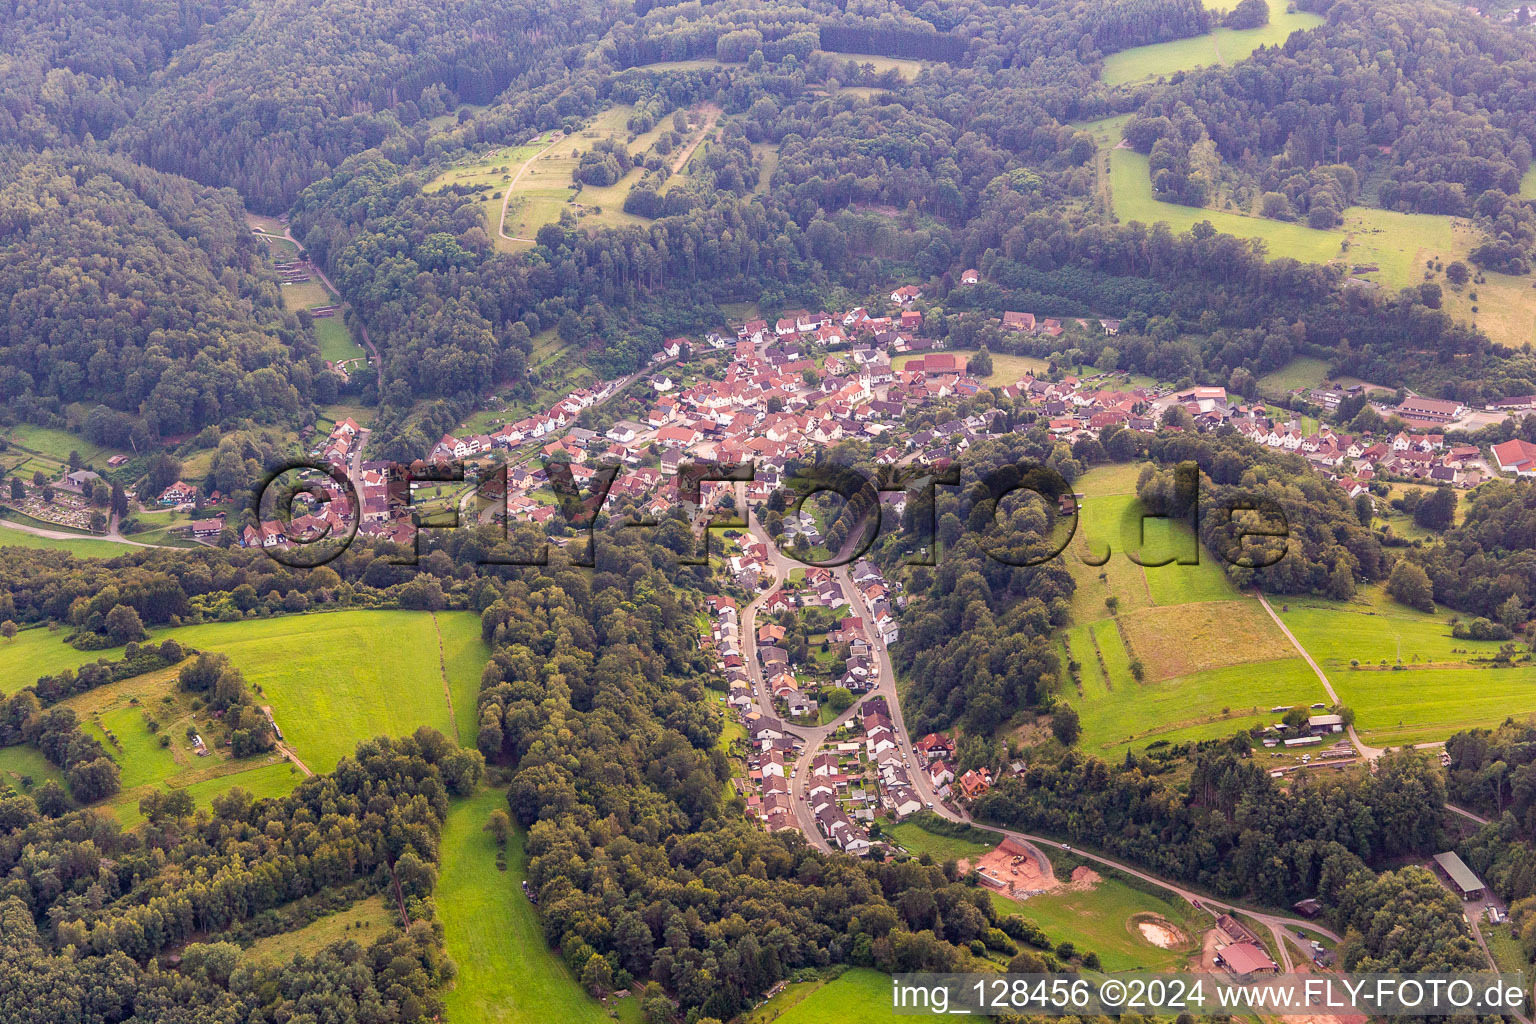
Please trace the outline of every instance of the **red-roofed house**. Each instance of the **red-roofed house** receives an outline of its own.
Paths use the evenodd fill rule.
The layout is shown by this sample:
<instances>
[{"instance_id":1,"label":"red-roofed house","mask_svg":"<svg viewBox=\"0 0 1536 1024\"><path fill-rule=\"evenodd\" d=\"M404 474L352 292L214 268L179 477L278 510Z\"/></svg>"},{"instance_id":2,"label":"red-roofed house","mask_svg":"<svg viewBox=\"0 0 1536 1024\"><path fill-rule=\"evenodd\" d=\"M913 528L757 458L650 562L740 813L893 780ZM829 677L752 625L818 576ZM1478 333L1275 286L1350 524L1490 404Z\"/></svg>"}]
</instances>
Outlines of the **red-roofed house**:
<instances>
[{"instance_id":1,"label":"red-roofed house","mask_svg":"<svg viewBox=\"0 0 1536 1024\"><path fill-rule=\"evenodd\" d=\"M1536 445L1519 439L1513 439L1491 447L1500 471L1511 472L1521 476L1536 476Z\"/></svg>"}]
</instances>

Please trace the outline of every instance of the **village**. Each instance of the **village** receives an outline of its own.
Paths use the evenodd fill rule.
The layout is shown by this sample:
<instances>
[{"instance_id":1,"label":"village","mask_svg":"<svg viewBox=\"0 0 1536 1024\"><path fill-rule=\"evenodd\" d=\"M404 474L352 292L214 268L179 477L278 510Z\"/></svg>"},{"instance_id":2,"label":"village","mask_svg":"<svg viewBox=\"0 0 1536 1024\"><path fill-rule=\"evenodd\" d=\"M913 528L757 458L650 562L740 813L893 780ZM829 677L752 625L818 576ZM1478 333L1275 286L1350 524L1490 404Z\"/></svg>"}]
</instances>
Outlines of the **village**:
<instances>
[{"instance_id":1,"label":"village","mask_svg":"<svg viewBox=\"0 0 1536 1024\"><path fill-rule=\"evenodd\" d=\"M989 434L1008 428L1000 411L990 410L909 426L916 412L943 412L985 390L1024 405L1052 435L1069 444L1114 430L1232 429L1257 444L1296 454L1351 496L1385 493L1385 480L1470 488L1500 473L1536 475L1536 445L1516 440L1493 446L1490 455L1474 444L1447 444L1444 434L1471 413L1459 403L1370 390L1360 384L1297 390L1296 403L1329 410L1362 391L1391 430L1378 435L1345 433L1267 404L1248 402L1217 385L1174 388L1131 384L1128 373L1061 374L1054 380L1028 372L1009 384L988 383L970 373L966 353L941 351L942 340L924 336L919 288L905 285L890 292L891 309L876 316L863 306L837 314L797 310L774 320L753 319L734 325L734 337L713 331L700 342L670 337L642 372L577 388L541 412L478 434L443 435L427 459L466 467L459 505L484 520L549 524L560 512L547 466L564 462L583 493L610 466L616 471L604 499L605 512L624 507L640 518L662 515L679 503L678 472L687 463L751 464L754 479L737 490L717 489L720 507L759 506L800 466L828 447L852 439L870 443L877 463L931 465L951 462ZM413 543L412 492L408 486L390 487L390 465L362 460L367 431L344 418L309 453L348 474L356 490L357 510L337 484L312 473L319 496L287 525L268 516L242 530L242 545L272 547L353 528L366 537ZM1009 310L999 321L1013 335L1055 338L1068 328L1117 334L1119 320L1063 320ZM727 547L727 567L738 585L750 592L766 574L761 544ZM814 518L787 519L784 534L819 540ZM162 507L187 501L196 488L178 481L156 499ZM1536 397L1502 401L1488 411L1504 417L1536 407ZM626 418L600 414L602 406L621 400L644 413ZM689 370L709 355L714 374ZM899 513L904 495L884 495ZM219 527L206 524L201 539L216 537Z\"/></svg>"}]
</instances>

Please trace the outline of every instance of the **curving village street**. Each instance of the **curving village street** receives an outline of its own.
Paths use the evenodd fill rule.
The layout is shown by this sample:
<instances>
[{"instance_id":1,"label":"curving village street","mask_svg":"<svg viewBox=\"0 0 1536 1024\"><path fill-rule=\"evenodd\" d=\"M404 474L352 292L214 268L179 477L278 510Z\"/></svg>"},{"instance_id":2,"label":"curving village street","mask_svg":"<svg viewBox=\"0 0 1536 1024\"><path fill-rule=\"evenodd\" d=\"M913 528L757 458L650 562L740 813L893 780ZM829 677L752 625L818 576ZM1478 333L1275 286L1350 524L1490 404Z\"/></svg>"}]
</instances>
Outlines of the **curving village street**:
<instances>
[{"instance_id":1,"label":"curving village street","mask_svg":"<svg viewBox=\"0 0 1536 1024\"><path fill-rule=\"evenodd\" d=\"M791 766L787 766L795 825L811 844L826 852L834 849L817 824L807 793L812 777L812 765L834 733L856 717L866 702L882 697L888 707L900 756L908 766L922 764L903 716L894 671L887 645L877 640L872 645L877 673L875 680L855 704L829 722L818 726L782 724L800 746ZM988 823L984 827L1028 849L1044 881L1054 879L1051 863L1043 848L1056 848L1160 888L1213 915L1238 911L1271 930L1288 972L1292 968L1291 946L1310 956L1296 939L1296 929L1304 928L1338 942L1340 937L1314 921L1261 910L1208 896L1130 865L1046 837L1019 832ZM765 717L775 717L758 654L757 619L763 609L784 586L792 569L804 566L781 553L754 513L748 513L750 535L766 548L772 575L765 590L742 609L740 631L745 668L751 682L753 709ZM971 824L973 819L963 806L940 797L926 771L914 770L908 776L922 803L936 814L953 822ZM867 614L867 607L845 564L830 570L853 614ZM847 557L857 537L847 542L839 560Z\"/></svg>"}]
</instances>

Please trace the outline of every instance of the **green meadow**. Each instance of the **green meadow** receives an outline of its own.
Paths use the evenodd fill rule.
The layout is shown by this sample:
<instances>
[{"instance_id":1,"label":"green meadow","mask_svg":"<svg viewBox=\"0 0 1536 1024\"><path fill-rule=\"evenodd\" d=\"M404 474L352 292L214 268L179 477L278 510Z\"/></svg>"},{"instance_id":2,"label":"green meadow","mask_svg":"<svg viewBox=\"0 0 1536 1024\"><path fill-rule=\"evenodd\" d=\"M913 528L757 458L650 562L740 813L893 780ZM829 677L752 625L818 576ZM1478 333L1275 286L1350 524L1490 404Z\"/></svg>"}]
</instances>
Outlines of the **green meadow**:
<instances>
[{"instance_id":1,"label":"green meadow","mask_svg":"<svg viewBox=\"0 0 1536 1024\"><path fill-rule=\"evenodd\" d=\"M1279 369L1261 376L1257 383L1262 394L1275 398L1283 398L1296 389L1315 387L1327 382L1329 366L1325 360L1309 356L1298 356Z\"/></svg>"},{"instance_id":2,"label":"green meadow","mask_svg":"<svg viewBox=\"0 0 1536 1024\"><path fill-rule=\"evenodd\" d=\"M1072 604L1072 624L1064 633L1061 652L1077 666L1077 686L1068 685L1062 693L1080 714L1083 748L1105 757L1158 740L1182 742L1223 736L1269 720L1270 706L1326 699L1319 682L1253 597L1238 592L1213 554L1201 548L1187 522L1147 518L1138 532L1135 491L1140 465L1124 464L1095 468L1077 481L1075 490L1082 495L1078 531L1063 556L1077 584ZM1176 558L1167 566L1138 565L1126 555L1135 550L1144 563Z\"/></svg>"},{"instance_id":3,"label":"green meadow","mask_svg":"<svg viewBox=\"0 0 1536 1024\"><path fill-rule=\"evenodd\" d=\"M54 550L82 557L93 558L112 558L134 553L134 546L108 540L83 537L56 538L44 537L13 528L0 521L0 548L9 547L43 550ZM0 659L4 651L0 650Z\"/></svg>"},{"instance_id":4,"label":"green meadow","mask_svg":"<svg viewBox=\"0 0 1536 1024\"><path fill-rule=\"evenodd\" d=\"M304 780L302 774L285 759L267 762L260 766L209 778L176 787L185 791L192 799L195 807L208 808L213 798L237 788L244 789L253 799L274 798L287 795ZM131 805L114 798L109 809L124 828L133 828L144 820L138 810L136 798Z\"/></svg>"},{"instance_id":5,"label":"green meadow","mask_svg":"<svg viewBox=\"0 0 1536 1024\"><path fill-rule=\"evenodd\" d=\"M261 687L260 702L271 705L289 746L315 772L327 772L361 740L381 734L398 737L426 724L465 742L474 738L480 672L490 655L480 636L479 618L472 613L358 610L205 624L155 632L156 639L169 636L198 649L226 653L251 683ZM120 651L83 652L62 643L62 634L29 629L10 641L0 641L0 691L10 692L43 676L105 657L120 658Z\"/></svg>"},{"instance_id":6,"label":"green meadow","mask_svg":"<svg viewBox=\"0 0 1536 1024\"><path fill-rule=\"evenodd\" d=\"M617 104L598 115L593 122L573 135L558 139L531 159L524 157L525 167L519 162L505 178L505 186L494 190L498 198L486 205L493 210L487 225L499 249L527 246L541 226L558 221L562 212L568 209L584 223L597 228L646 223L645 219L622 211L623 204L631 189L644 176L643 159L661 133L671 127L666 118L649 131L631 139L627 124L634 107ZM605 139L621 143L634 158L637 165L612 186L575 188L573 175L583 154ZM508 196L503 218L500 196Z\"/></svg>"},{"instance_id":7,"label":"green meadow","mask_svg":"<svg viewBox=\"0 0 1536 1024\"><path fill-rule=\"evenodd\" d=\"M1017 913L1037 924L1056 942L1071 941L1080 953L1097 952L1105 971L1149 970L1162 971L1179 968L1199 946L1199 937L1206 926L1195 911L1181 900L1153 895L1109 875L1088 886L1068 884L1018 902L993 894L993 902L1000 914ZM1154 944L1139 931L1137 922L1149 919L1174 926L1184 941L1167 950Z\"/></svg>"},{"instance_id":8,"label":"green meadow","mask_svg":"<svg viewBox=\"0 0 1536 1024\"><path fill-rule=\"evenodd\" d=\"M1239 30L1219 27L1204 35L1134 48L1112 54L1104 59L1101 78L1109 86L1143 81L1197 68L1231 64L1244 59L1263 46L1279 46L1293 33L1320 25L1323 19L1313 13L1287 11L1287 0L1268 0L1270 15L1269 24L1255 28Z\"/></svg>"},{"instance_id":9,"label":"green meadow","mask_svg":"<svg viewBox=\"0 0 1536 1024\"><path fill-rule=\"evenodd\" d=\"M283 963L300 954L312 956L330 944L350 939L365 947L378 938L396 930L397 913L379 893L360 900L343 910L322 917L299 929L260 938L243 951L241 959L271 965Z\"/></svg>"},{"instance_id":10,"label":"green meadow","mask_svg":"<svg viewBox=\"0 0 1536 1024\"><path fill-rule=\"evenodd\" d=\"M0 748L0 789L9 786L18 791L27 791L29 787L23 783L24 778L30 780L31 788L52 780L62 786L65 784L63 774L57 767L48 762L39 749L30 745L23 744Z\"/></svg>"},{"instance_id":11,"label":"green meadow","mask_svg":"<svg viewBox=\"0 0 1536 1024\"><path fill-rule=\"evenodd\" d=\"M833 981L815 984L794 985L762 1008L770 1012L760 1017L755 1013L748 1016L748 1020L786 1024L892 1024L914 1018L894 1013L891 976L866 968L851 968Z\"/></svg>"},{"instance_id":12,"label":"green meadow","mask_svg":"<svg viewBox=\"0 0 1536 1024\"><path fill-rule=\"evenodd\" d=\"M505 872L497 869L497 849L485 826L493 809L506 809L505 793L492 787L453 804L441 835L439 878L434 897L441 913L447 952L459 968L453 988L445 996L448 1024L601 1024L608 1019L605 1010L581 989L562 960L546 946L538 915L519 888L526 872L522 830L515 830L508 841Z\"/></svg>"},{"instance_id":13,"label":"green meadow","mask_svg":"<svg viewBox=\"0 0 1536 1024\"><path fill-rule=\"evenodd\" d=\"M1500 642L1461 640L1452 637L1448 614L1428 614L1397 604L1375 588L1353 601L1340 603L1305 597L1274 603L1280 616L1328 676L1341 700L1357 712L1356 729L1366 743L1380 747L1442 740L1460 729L1495 726L1507 718L1536 714L1536 667L1530 663L1494 669L1479 661L1496 654Z\"/></svg>"},{"instance_id":14,"label":"green meadow","mask_svg":"<svg viewBox=\"0 0 1536 1024\"><path fill-rule=\"evenodd\" d=\"M329 362L338 363L365 357L366 353L360 344L353 339L349 330L339 315L333 317L318 319L314 321L314 332L323 358Z\"/></svg>"},{"instance_id":15,"label":"green meadow","mask_svg":"<svg viewBox=\"0 0 1536 1024\"><path fill-rule=\"evenodd\" d=\"M503 199L510 184L520 168L549 144L553 136L543 132L535 141L523 145L499 147L491 151L463 159L436 177L423 188L424 192L430 193L452 186L474 190L485 217L486 229L493 239L497 239L497 229L500 224ZM496 244L509 244L504 238Z\"/></svg>"},{"instance_id":16,"label":"green meadow","mask_svg":"<svg viewBox=\"0 0 1536 1024\"><path fill-rule=\"evenodd\" d=\"M138 802L149 793L166 788L189 791L197 805L206 806L213 796L239 785L256 796L286 794L302 777L281 755L273 752L259 758L233 759L216 741L215 722L207 709L195 706L193 696L176 689L176 668L141 675L65 699L59 705L72 709L119 766L121 791L100 805L128 828L139 822ZM188 727L201 734L210 745L208 755L198 756L187 733Z\"/></svg>"},{"instance_id":17,"label":"green meadow","mask_svg":"<svg viewBox=\"0 0 1536 1024\"><path fill-rule=\"evenodd\" d=\"M937 864L954 859L974 858L988 851L995 843L988 845L965 839L944 836L930 831L913 821L882 825L883 832L914 855L929 854Z\"/></svg>"},{"instance_id":18,"label":"green meadow","mask_svg":"<svg viewBox=\"0 0 1536 1024\"><path fill-rule=\"evenodd\" d=\"M1391 290L1423 282L1426 261L1465 259L1478 237L1466 221L1446 216L1399 212L1356 206L1345 209L1341 228L1313 229L1300 222L1275 220L1236 208L1191 207L1158 199L1153 192L1147 157L1129 148L1115 148L1125 121L1124 116L1078 125L1093 134L1101 147L1101 168L1112 212L1120 222L1164 223L1180 234L1205 221L1222 233L1263 241L1270 257L1289 257L1312 263L1340 262L1351 268L1362 267L1359 276ZM1445 308L1463 318L1475 320L1499 340L1525 341L1536 335L1529 324L1536 305L1528 279L1491 275L1485 284L1458 292L1444 286ZM1471 311L1474 290L1483 302L1476 314ZM1489 301L1484 292L1504 297L1505 302Z\"/></svg>"}]
</instances>

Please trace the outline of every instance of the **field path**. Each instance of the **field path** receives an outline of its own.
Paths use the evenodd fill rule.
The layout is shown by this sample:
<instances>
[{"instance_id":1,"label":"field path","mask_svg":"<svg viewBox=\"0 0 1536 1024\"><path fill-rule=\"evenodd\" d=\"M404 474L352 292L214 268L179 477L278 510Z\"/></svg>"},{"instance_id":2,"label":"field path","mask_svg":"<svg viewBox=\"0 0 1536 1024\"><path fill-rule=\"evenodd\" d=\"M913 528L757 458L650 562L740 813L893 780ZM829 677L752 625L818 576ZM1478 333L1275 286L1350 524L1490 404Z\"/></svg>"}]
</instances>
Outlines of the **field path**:
<instances>
[{"instance_id":1,"label":"field path","mask_svg":"<svg viewBox=\"0 0 1536 1024\"><path fill-rule=\"evenodd\" d=\"M439 647L440 674L444 693L447 704L453 736L457 740L459 733L457 723L446 666L444 643L439 623L435 612L430 612Z\"/></svg>"},{"instance_id":2,"label":"field path","mask_svg":"<svg viewBox=\"0 0 1536 1024\"><path fill-rule=\"evenodd\" d=\"M382 393L384 386L382 361L378 350L369 336L367 329L360 316L354 316L354 320L361 335L364 345L371 355L376 374L378 389ZM323 285L335 298L337 304L344 308L351 308L319 265L311 261L310 265ZM294 245L300 254L307 253L303 245L292 235L290 227L284 222L282 238ZM278 237L255 225L250 225L253 232L262 237Z\"/></svg>"},{"instance_id":3,"label":"field path","mask_svg":"<svg viewBox=\"0 0 1536 1024\"><path fill-rule=\"evenodd\" d=\"M275 749L296 766L306 777L313 776L314 772L298 757L296 753L281 740L274 739ZM272 706L263 706L262 709L266 714L269 720L275 723Z\"/></svg>"},{"instance_id":4,"label":"field path","mask_svg":"<svg viewBox=\"0 0 1536 1024\"><path fill-rule=\"evenodd\" d=\"M673 164L671 171L674 175L681 172L696 150L710 135L718 118L722 112L720 107L713 104L705 104L700 107L704 111L705 119L697 138L690 144L685 146L679 153Z\"/></svg>"},{"instance_id":5,"label":"field path","mask_svg":"<svg viewBox=\"0 0 1536 1024\"><path fill-rule=\"evenodd\" d=\"M13 522L8 520L0 519L0 526L47 539L62 540L97 540L120 544L132 547L153 548L162 546L127 539L120 534L85 534L71 531L46 529Z\"/></svg>"},{"instance_id":6,"label":"field path","mask_svg":"<svg viewBox=\"0 0 1536 1024\"><path fill-rule=\"evenodd\" d=\"M1321 668L1273 609L1263 592L1256 589L1256 593L1260 602L1273 621L1291 643L1302 658L1313 670L1335 706L1342 705L1328 678ZM1352 723L1348 728L1348 733L1351 743L1362 757L1368 760L1374 760L1384 753L1383 748L1367 746L1359 738Z\"/></svg>"},{"instance_id":7,"label":"field path","mask_svg":"<svg viewBox=\"0 0 1536 1024\"><path fill-rule=\"evenodd\" d=\"M531 164L546 153L556 145L565 140L566 136L562 133L551 140L549 144L531 156L519 169L508 185L504 193L498 226L498 232L501 237L511 240L536 244L536 240L510 235L505 231L505 220L510 198L518 182Z\"/></svg>"}]
</instances>

